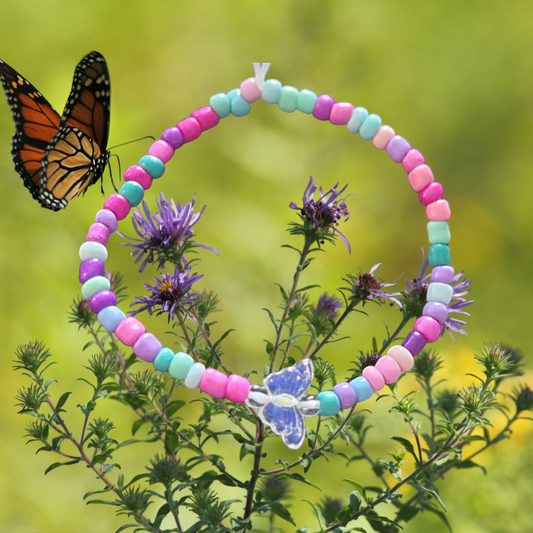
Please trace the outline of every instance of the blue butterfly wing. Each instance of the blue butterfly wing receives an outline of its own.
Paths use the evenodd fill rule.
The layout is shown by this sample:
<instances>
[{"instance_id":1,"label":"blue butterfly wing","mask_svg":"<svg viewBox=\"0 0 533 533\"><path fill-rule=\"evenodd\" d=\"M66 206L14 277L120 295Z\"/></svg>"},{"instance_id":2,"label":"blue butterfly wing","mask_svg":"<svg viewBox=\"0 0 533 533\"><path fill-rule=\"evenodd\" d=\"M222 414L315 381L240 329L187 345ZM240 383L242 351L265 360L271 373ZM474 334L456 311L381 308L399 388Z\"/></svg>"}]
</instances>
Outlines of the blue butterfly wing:
<instances>
[{"instance_id":1,"label":"blue butterfly wing","mask_svg":"<svg viewBox=\"0 0 533 533\"><path fill-rule=\"evenodd\" d=\"M259 415L264 423L270 427L274 433L281 435L284 442L290 449L296 449L301 446L305 437L305 424L302 416L296 407L284 407L276 405L271 401L260 410Z\"/></svg>"},{"instance_id":2,"label":"blue butterfly wing","mask_svg":"<svg viewBox=\"0 0 533 533\"><path fill-rule=\"evenodd\" d=\"M304 394L309 388L313 379L314 371L313 364L311 360L307 358L298 362L292 366L270 375L265 378L264 383L272 395L289 394L297 398Z\"/></svg>"}]
</instances>

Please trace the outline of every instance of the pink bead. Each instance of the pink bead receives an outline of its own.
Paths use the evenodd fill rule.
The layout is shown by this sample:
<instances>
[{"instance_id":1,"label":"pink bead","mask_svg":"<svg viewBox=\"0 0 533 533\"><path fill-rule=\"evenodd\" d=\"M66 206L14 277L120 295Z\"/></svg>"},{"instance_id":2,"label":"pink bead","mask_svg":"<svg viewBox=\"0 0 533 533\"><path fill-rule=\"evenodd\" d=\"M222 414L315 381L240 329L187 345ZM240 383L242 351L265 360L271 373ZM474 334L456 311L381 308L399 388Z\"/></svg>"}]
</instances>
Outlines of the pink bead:
<instances>
[{"instance_id":1,"label":"pink bead","mask_svg":"<svg viewBox=\"0 0 533 533\"><path fill-rule=\"evenodd\" d=\"M451 219L451 212L449 204L446 200L442 199L434 202L426 206L426 215L429 221L445 221Z\"/></svg>"},{"instance_id":2,"label":"pink bead","mask_svg":"<svg viewBox=\"0 0 533 533\"><path fill-rule=\"evenodd\" d=\"M185 142L190 142L198 138L202 131L200 124L194 117L188 117L177 124L178 129L180 130L184 138Z\"/></svg>"},{"instance_id":3,"label":"pink bead","mask_svg":"<svg viewBox=\"0 0 533 533\"><path fill-rule=\"evenodd\" d=\"M103 207L113 212L119 221L120 220L124 219L128 214L131 208L131 207L127 199L123 196L117 193L111 195L105 202Z\"/></svg>"},{"instance_id":4,"label":"pink bead","mask_svg":"<svg viewBox=\"0 0 533 533\"><path fill-rule=\"evenodd\" d=\"M335 103L332 108L330 114L329 119L332 124L339 125L343 125L347 124L351 117L354 108L353 104L345 102Z\"/></svg>"},{"instance_id":5,"label":"pink bead","mask_svg":"<svg viewBox=\"0 0 533 533\"><path fill-rule=\"evenodd\" d=\"M156 157L164 163L166 163L173 157L174 153L174 148L167 142L163 140L157 140L150 146L147 152L149 156L150 155Z\"/></svg>"},{"instance_id":6,"label":"pink bead","mask_svg":"<svg viewBox=\"0 0 533 533\"><path fill-rule=\"evenodd\" d=\"M440 337L442 331L442 327L440 323L434 318L427 316L420 316L415 322L413 329L413 331L420 333L429 343L434 342Z\"/></svg>"},{"instance_id":7,"label":"pink bead","mask_svg":"<svg viewBox=\"0 0 533 533\"><path fill-rule=\"evenodd\" d=\"M214 127L219 123L220 119L218 115L212 107L208 105L198 109L194 111L191 115L194 118L199 122L202 131L204 131Z\"/></svg>"},{"instance_id":8,"label":"pink bead","mask_svg":"<svg viewBox=\"0 0 533 533\"><path fill-rule=\"evenodd\" d=\"M216 398L223 398L225 395L228 378L224 373L212 368L207 368L204 372L200 381L199 386L200 390Z\"/></svg>"},{"instance_id":9,"label":"pink bead","mask_svg":"<svg viewBox=\"0 0 533 533\"><path fill-rule=\"evenodd\" d=\"M419 200L422 205L427 205L443 198L443 187L441 183L437 182L433 182L424 189L419 192Z\"/></svg>"},{"instance_id":10,"label":"pink bead","mask_svg":"<svg viewBox=\"0 0 533 533\"><path fill-rule=\"evenodd\" d=\"M369 382L374 392L381 390L384 387L385 383L383 376L379 370L373 366L368 366L363 369L362 374L365 379Z\"/></svg>"},{"instance_id":11,"label":"pink bead","mask_svg":"<svg viewBox=\"0 0 533 533\"><path fill-rule=\"evenodd\" d=\"M105 225L101 223L93 223L89 228L87 236L86 241L97 242L106 245L108 241L111 232L109 228Z\"/></svg>"},{"instance_id":12,"label":"pink bead","mask_svg":"<svg viewBox=\"0 0 533 533\"><path fill-rule=\"evenodd\" d=\"M240 85L241 95L243 99L250 103L257 101L261 96L261 89L258 87L256 79L253 76L244 80Z\"/></svg>"},{"instance_id":13,"label":"pink bead","mask_svg":"<svg viewBox=\"0 0 533 533\"><path fill-rule=\"evenodd\" d=\"M413 368L414 364L414 359L412 355L407 348L400 345L397 345L390 348L387 355L393 358L398 364L402 372L407 372Z\"/></svg>"},{"instance_id":14,"label":"pink bead","mask_svg":"<svg viewBox=\"0 0 533 533\"><path fill-rule=\"evenodd\" d=\"M235 403L243 403L248 398L250 387L251 386L249 380L246 378L236 374L233 374L228 377L225 392L225 397L229 400Z\"/></svg>"},{"instance_id":15,"label":"pink bead","mask_svg":"<svg viewBox=\"0 0 533 533\"><path fill-rule=\"evenodd\" d=\"M398 364L391 356L385 355L380 358L376 363L376 367L383 376L385 383L388 384L396 382L399 378L401 374L401 368Z\"/></svg>"},{"instance_id":16,"label":"pink bead","mask_svg":"<svg viewBox=\"0 0 533 533\"><path fill-rule=\"evenodd\" d=\"M139 320L134 317L127 317L119 323L114 332L117 337L124 345L129 346L133 346L137 341L146 331L145 327Z\"/></svg>"},{"instance_id":17,"label":"pink bead","mask_svg":"<svg viewBox=\"0 0 533 533\"><path fill-rule=\"evenodd\" d=\"M419 192L425 188L434 181L434 177L430 167L424 164L425 165L419 165L408 174L408 178L411 186L415 192Z\"/></svg>"},{"instance_id":18,"label":"pink bead","mask_svg":"<svg viewBox=\"0 0 533 533\"><path fill-rule=\"evenodd\" d=\"M418 166L425 164L425 158L419 150L415 149L410 149L407 153L402 159L401 163L405 171L409 173Z\"/></svg>"},{"instance_id":19,"label":"pink bead","mask_svg":"<svg viewBox=\"0 0 533 533\"><path fill-rule=\"evenodd\" d=\"M135 165L127 168L124 175L124 181L134 181L138 183L142 186L144 190L148 190L151 186L153 180L149 173L139 165Z\"/></svg>"},{"instance_id":20,"label":"pink bead","mask_svg":"<svg viewBox=\"0 0 533 533\"><path fill-rule=\"evenodd\" d=\"M395 132L393 128L387 125L384 125L379 128L377 132L374 136L372 140L375 147L381 150L384 150L391 139L395 136Z\"/></svg>"}]
</instances>

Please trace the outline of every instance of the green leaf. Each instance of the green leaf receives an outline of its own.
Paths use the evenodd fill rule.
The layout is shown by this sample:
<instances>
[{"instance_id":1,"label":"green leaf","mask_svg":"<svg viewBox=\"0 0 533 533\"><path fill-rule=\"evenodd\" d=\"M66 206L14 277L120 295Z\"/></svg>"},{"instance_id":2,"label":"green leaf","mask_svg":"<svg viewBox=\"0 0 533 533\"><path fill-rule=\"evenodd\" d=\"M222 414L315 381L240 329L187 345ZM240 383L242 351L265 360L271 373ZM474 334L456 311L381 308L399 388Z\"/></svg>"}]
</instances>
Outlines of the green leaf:
<instances>
[{"instance_id":1,"label":"green leaf","mask_svg":"<svg viewBox=\"0 0 533 533\"><path fill-rule=\"evenodd\" d=\"M71 394L71 392L65 392L59 399L56 405L55 409L54 414L56 414L62 411L62 407L66 402L68 398Z\"/></svg>"},{"instance_id":2,"label":"green leaf","mask_svg":"<svg viewBox=\"0 0 533 533\"><path fill-rule=\"evenodd\" d=\"M415 481L413 481L412 484L421 491L425 492L433 496L439 503L445 512L447 511L446 507L440 497L440 496L436 490L433 490L426 487Z\"/></svg>"},{"instance_id":3,"label":"green leaf","mask_svg":"<svg viewBox=\"0 0 533 533\"><path fill-rule=\"evenodd\" d=\"M354 487L359 493L364 500L367 501L366 490L364 486L357 482L347 478L343 478L343 481L348 483Z\"/></svg>"},{"instance_id":4,"label":"green leaf","mask_svg":"<svg viewBox=\"0 0 533 533\"><path fill-rule=\"evenodd\" d=\"M414 448L410 441L404 438L400 437L393 436L391 439L396 441L403 445L408 453L410 453L414 458L418 466L419 460L417 456Z\"/></svg>"},{"instance_id":5,"label":"green leaf","mask_svg":"<svg viewBox=\"0 0 533 533\"><path fill-rule=\"evenodd\" d=\"M185 406L187 402L186 402L182 400L175 400L168 404L167 408L165 410L165 414L167 418L171 418L173 415L175 413L180 409Z\"/></svg>"},{"instance_id":6,"label":"green leaf","mask_svg":"<svg viewBox=\"0 0 533 533\"><path fill-rule=\"evenodd\" d=\"M326 527L324 519L322 513L318 507L312 502L308 500L304 499L302 500L307 503L311 506L311 507L318 521L321 533L322 532L324 532Z\"/></svg>"},{"instance_id":7,"label":"green leaf","mask_svg":"<svg viewBox=\"0 0 533 533\"><path fill-rule=\"evenodd\" d=\"M459 462L453 466L458 469L480 468L486 476L487 470L481 465L480 465L469 459L466 459L466 460Z\"/></svg>"},{"instance_id":8,"label":"green leaf","mask_svg":"<svg viewBox=\"0 0 533 533\"><path fill-rule=\"evenodd\" d=\"M179 437L176 433L172 432L168 432L166 433L165 444L165 452L169 455L174 455L175 451L179 446L180 445L180 441Z\"/></svg>"},{"instance_id":9,"label":"green leaf","mask_svg":"<svg viewBox=\"0 0 533 533\"><path fill-rule=\"evenodd\" d=\"M53 470L60 467L72 465L79 463L82 460L79 458L64 462L58 462L54 463L48 467L45 471L45 474L47 474Z\"/></svg>"},{"instance_id":10,"label":"green leaf","mask_svg":"<svg viewBox=\"0 0 533 533\"><path fill-rule=\"evenodd\" d=\"M270 507L272 512L277 516L289 522L294 525L296 525L296 523L290 512L288 510L282 503L278 501L274 501Z\"/></svg>"},{"instance_id":11,"label":"green leaf","mask_svg":"<svg viewBox=\"0 0 533 533\"><path fill-rule=\"evenodd\" d=\"M466 442L479 441L487 442L487 438L483 436L479 435L468 435L463 437L462 436L462 440Z\"/></svg>"},{"instance_id":12,"label":"green leaf","mask_svg":"<svg viewBox=\"0 0 533 533\"><path fill-rule=\"evenodd\" d=\"M263 308L263 310L267 312L276 332L277 334L278 330L278 326L274 317L270 310Z\"/></svg>"}]
</instances>

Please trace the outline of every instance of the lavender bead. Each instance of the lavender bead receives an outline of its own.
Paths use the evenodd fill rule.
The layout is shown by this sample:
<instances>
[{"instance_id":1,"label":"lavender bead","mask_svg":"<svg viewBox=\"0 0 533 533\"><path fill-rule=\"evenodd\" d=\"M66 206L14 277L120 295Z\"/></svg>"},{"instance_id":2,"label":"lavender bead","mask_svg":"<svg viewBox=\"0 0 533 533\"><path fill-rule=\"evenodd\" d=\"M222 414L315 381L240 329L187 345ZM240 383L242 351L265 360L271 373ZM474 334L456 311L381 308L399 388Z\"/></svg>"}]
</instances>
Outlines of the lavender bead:
<instances>
[{"instance_id":1,"label":"lavender bead","mask_svg":"<svg viewBox=\"0 0 533 533\"><path fill-rule=\"evenodd\" d=\"M356 404L356 392L349 383L345 382L336 384L333 390L337 395L339 397L341 409L346 409L350 408Z\"/></svg>"},{"instance_id":2,"label":"lavender bead","mask_svg":"<svg viewBox=\"0 0 533 533\"><path fill-rule=\"evenodd\" d=\"M160 138L170 144L174 149L180 148L185 142L183 135L179 128L175 127L167 128L162 134Z\"/></svg>"},{"instance_id":3,"label":"lavender bead","mask_svg":"<svg viewBox=\"0 0 533 533\"><path fill-rule=\"evenodd\" d=\"M440 302L427 302L423 309L423 315L431 317L437 320L441 325L445 322L448 316L448 309L446 305Z\"/></svg>"},{"instance_id":4,"label":"lavender bead","mask_svg":"<svg viewBox=\"0 0 533 533\"><path fill-rule=\"evenodd\" d=\"M103 224L109 228L110 232L115 232L118 227L118 221L115 214L111 211L107 209L102 209L97 212L95 218L95 222Z\"/></svg>"},{"instance_id":5,"label":"lavender bead","mask_svg":"<svg viewBox=\"0 0 533 533\"><path fill-rule=\"evenodd\" d=\"M402 137L396 134L389 142L386 147L386 151L390 158L396 163L400 163L404 157L411 148L410 143Z\"/></svg>"},{"instance_id":6,"label":"lavender bead","mask_svg":"<svg viewBox=\"0 0 533 533\"><path fill-rule=\"evenodd\" d=\"M432 269L431 277L431 281L440 283L451 284L453 280L455 273L454 268L448 265L444 265L442 266L437 266Z\"/></svg>"}]
</instances>

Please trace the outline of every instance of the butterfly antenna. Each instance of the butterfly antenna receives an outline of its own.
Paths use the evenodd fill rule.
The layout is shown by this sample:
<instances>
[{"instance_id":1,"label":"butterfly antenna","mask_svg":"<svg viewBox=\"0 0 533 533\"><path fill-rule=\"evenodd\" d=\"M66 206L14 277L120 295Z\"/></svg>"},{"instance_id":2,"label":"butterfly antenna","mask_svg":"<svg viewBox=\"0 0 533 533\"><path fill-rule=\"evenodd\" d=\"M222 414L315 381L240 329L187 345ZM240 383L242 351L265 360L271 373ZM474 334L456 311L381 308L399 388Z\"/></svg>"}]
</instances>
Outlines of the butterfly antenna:
<instances>
[{"instance_id":1,"label":"butterfly antenna","mask_svg":"<svg viewBox=\"0 0 533 533\"><path fill-rule=\"evenodd\" d=\"M144 137L126 142L121 144L116 145L107 149L109 151L122 146L147 139L151 139L151 140L155 141L155 137L154 137L150 135Z\"/></svg>"},{"instance_id":2,"label":"butterfly antenna","mask_svg":"<svg viewBox=\"0 0 533 533\"><path fill-rule=\"evenodd\" d=\"M118 192L117 188L115 185L113 177L113 173L111 164L109 164L109 168L112 185L116 193L117 192ZM118 162L119 170L119 178L122 174L121 169L120 159L118 155L116 154L109 154L109 159L111 159L111 157L116 157ZM104 193L103 188L103 179L101 183L102 193Z\"/></svg>"}]
</instances>

